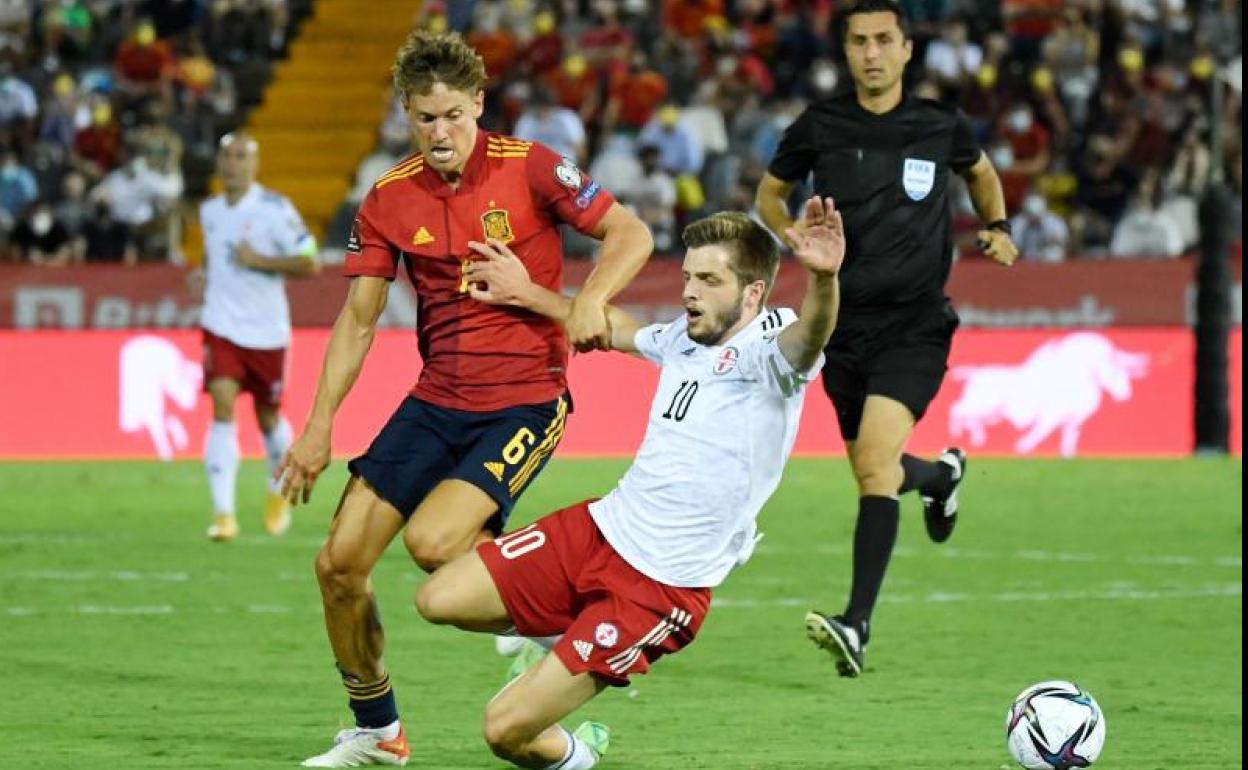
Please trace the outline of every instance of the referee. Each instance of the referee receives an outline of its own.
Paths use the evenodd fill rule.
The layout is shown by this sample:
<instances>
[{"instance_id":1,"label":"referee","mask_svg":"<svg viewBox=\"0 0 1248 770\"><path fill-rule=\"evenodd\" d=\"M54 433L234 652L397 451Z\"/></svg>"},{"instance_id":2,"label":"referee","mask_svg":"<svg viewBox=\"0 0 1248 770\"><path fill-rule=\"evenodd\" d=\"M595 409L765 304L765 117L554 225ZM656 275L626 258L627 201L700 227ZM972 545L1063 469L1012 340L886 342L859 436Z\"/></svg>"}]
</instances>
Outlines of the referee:
<instances>
[{"instance_id":1,"label":"referee","mask_svg":"<svg viewBox=\"0 0 1248 770\"><path fill-rule=\"evenodd\" d=\"M999 177L975 141L967 118L956 108L905 93L901 77L913 51L902 9L892 0L859 0L844 13L844 45L855 90L811 105L787 130L756 194L761 217L776 235L795 225L786 203L794 185L813 173L815 195L833 198L844 219L847 251L841 274L841 316L826 350L823 385L836 410L858 488L859 503L853 550L853 576L848 606L840 616L811 611L806 620L810 638L833 655L841 676L856 677L862 672L870 619L897 536L900 493L920 491L928 535L938 543L950 536L957 514L956 490L967 462L961 449L948 449L934 462L903 454L909 435L940 388L958 319L944 291L954 253L947 187L951 170L965 178L977 213L985 224L978 235L983 252L1006 266L1016 259Z\"/></svg>"}]
</instances>

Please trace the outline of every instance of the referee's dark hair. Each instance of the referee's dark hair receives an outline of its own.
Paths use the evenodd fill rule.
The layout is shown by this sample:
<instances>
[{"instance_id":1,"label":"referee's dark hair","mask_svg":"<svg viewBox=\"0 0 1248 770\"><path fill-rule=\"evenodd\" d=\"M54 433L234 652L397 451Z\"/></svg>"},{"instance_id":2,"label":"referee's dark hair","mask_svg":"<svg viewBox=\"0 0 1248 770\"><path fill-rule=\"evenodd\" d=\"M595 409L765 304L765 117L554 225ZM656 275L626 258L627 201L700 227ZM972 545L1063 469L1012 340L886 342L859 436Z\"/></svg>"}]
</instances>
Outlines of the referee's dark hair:
<instances>
[{"instance_id":1,"label":"referee's dark hair","mask_svg":"<svg viewBox=\"0 0 1248 770\"><path fill-rule=\"evenodd\" d=\"M840 32L839 38L843 41L848 31L848 21L850 16L859 14L876 13L890 13L894 14L904 39L910 39L910 27L908 19L902 6L895 0L858 0L842 11L838 21Z\"/></svg>"},{"instance_id":2,"label":"referee's dark hair","mask_svg":"<svg viewBox=\"0 0 1248 770\"><path fill-rule=\"evenodd\" d=\"M731 268L743 287L757 281L763 281L766 287L763 297L764 302L774 283L779 263L779 251L777 243L767 229L744 213L738 212L720 212L689 224L682 232L682 241L687 249L710 245L724 245L733 256Z\"/></svg>"}]
</instances>

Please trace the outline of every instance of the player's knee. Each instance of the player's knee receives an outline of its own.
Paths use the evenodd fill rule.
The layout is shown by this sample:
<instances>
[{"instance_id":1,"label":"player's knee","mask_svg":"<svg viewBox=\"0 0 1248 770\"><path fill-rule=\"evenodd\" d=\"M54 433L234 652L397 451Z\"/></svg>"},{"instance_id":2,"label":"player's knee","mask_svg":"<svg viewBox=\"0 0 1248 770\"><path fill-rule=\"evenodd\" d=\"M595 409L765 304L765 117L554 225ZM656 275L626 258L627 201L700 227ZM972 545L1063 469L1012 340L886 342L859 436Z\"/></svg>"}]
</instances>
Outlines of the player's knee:
<instances>
[{"instance_id":1,"label":"player's knee","mask_svg":"<svg viewBox=\"0 0 1248 770\"><path fill-rule=\"evenodd\" d=\"M487 706L483 727L483 734L485 741L493 753L501 759L509 760L518 756L533 736L520 719L513 708L506 704L506 699L496 699Z\"/></svg>"},{"instance_id":2,"label":"player's knee","mask_svg":"<svg viewBox=\"0 0 1248 770\"><path fill-rule=\"evenodd\" d=\"M409 553L418 566L425 571L431 573L458 556L464 549L459 541L442 533L427 531L413 531L409 529L404 532L404 543Z\"/></svg>"},{"instance_id":3,"label":"player's knee","mask_svg":"<svg viewBox=\"0 0 1248 770\"><path fill-rule=\"evenodd\" d=\"M903 475L899 464L891 458L883 456L878 457L866 456L858 459L854 464L854 474L860 493L867 495L894 495L900 487Z\"/></svg>"},{"instance_id":4,"label":"player's knee","mask_svg":"<svg viewBox=\"0 0 1248 770\"><path fill-rule=\"evenodd\" d=\"M318 554L315 561L315 569L319 585L325 598L330 601L346 601L355 596L367 592L367 574L355 569L350 561L334 554L328 543Z\"/></svg>"},{"instance_id":5,"label":"player's knee","mask_svg":"<svg viewBox=\"0 0 1248 770\"><path fill-rule=\"evenodd\" d=\"M444 624L451 623L454 618L454 605L453 586L447 585L448 581L440 579L436 574L418 589L416 597L416 606L419 613L425 620L435 624Z\"/></svg>"}]
</instances>

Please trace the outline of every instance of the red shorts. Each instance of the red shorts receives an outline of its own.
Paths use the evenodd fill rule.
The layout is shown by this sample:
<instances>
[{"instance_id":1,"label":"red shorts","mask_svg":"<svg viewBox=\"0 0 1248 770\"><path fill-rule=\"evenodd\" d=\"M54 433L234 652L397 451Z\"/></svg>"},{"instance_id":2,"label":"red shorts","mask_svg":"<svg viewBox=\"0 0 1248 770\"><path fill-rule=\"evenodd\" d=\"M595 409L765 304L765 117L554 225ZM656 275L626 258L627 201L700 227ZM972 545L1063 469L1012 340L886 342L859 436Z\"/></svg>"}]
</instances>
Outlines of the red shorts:
<instances>
[{"instance_id":1,"label":"red shorts","mask_svg":"<svg viewBox=\"0 0 1248 770\"><path fill-rule=\"evenodd\" d=\"M519 634L526 636L563 635L552 650L572 673L590 672L612 686L626 686L630 674L645 674L654 660L691 644L709 609L711 589L670 587L643 575L626 562L605 539L588 512L589 499L543 517L534 524L477 547Z\"/></svg>"},{"instance_id":2,"label":"red shorts","mask_svg":"<svg viewBox=\"0 0 1248 770\"><path fill-rule=\"evenodd\" d=\"M239 382L242 390L252 394L257 403L275 407L280 405L283 391L286 349L259 350L242 347L205 329L203 333L203 381L205 392L213 379L226 378Z\"/></svg>"}]
</instances>

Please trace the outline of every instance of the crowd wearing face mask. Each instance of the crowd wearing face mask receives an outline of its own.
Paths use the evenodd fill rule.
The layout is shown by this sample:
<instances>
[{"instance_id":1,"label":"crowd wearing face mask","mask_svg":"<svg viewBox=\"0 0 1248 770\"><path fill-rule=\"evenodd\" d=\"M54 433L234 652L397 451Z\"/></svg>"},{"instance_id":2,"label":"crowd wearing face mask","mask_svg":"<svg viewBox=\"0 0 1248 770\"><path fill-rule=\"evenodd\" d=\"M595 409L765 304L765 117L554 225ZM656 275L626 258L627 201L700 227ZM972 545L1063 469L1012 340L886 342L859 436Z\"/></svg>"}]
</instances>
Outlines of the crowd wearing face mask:
<instances>
[{"instance_id":1,"label":"crowd wearing face mask","mask_svg":"<svg viewBox=\"0 0 1248 770\"><path fill-rule=\"evenodd\" d=\"M1237 2L1197 3L1178 0L906 0L901 3L912 23L913 53L906 75L907 87L919 95L956 104L970 116L979 140L1000 172L1023 259L1051 262L1083 258L1172 257L1191 252L1196 243L1195 204L1203 189L1211 156L1208 96L1211 79L1226 74L1237 84L1242 45ZM428 4L420 24L432 30L457 29L485 55L491 74L484 125L559 147L643 217L665 244L683 223L712 210L750 210L755 187L785 128L808 103L850 86L833 23L838 4L829 0L556 0L479 0ZM1239 90L1227 87L1224 163L1237 195L1240 183ZM398 136L361 167L358 189L366 189L371 172L406 152L402 112L393 110L381 135ZM967 196L960 196L955 218L960 253L973 257L976 221ZM344 241L353 201L347 200L330 241ZM589 245L569 238L569 253L591 256Z\"/></svg>"},{"instance_id":2,"label":"crowd wearing face mask","mask_svg":"<svg viewBox=\"0 0 1248 770\"><path fill-rule=\"evenodd\" d=\"M180 260L184 213L208 192L217 137L243 123L246 108L259 101L258 85L285 50L297 13L307 13L312 0L2 0L0 8L0 260L56 267L89 262L138 263Z\"/></svg>"}]
</instances>

